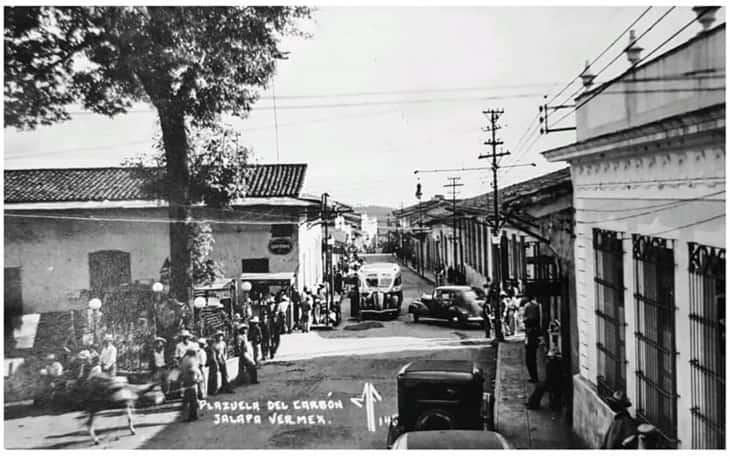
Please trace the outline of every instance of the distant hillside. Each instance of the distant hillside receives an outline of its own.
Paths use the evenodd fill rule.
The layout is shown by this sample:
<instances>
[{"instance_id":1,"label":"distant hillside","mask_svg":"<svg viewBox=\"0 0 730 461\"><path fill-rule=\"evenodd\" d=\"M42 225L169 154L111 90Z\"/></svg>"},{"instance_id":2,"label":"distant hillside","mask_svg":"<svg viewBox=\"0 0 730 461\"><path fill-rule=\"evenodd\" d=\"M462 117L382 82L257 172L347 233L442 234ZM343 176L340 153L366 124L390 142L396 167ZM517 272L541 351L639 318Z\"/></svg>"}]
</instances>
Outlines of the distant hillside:
<instances>
[{"instance_id":1,"label":"distant hillside","mask_svg":"<svg viewBox=\"0 0 730 461\"><path fill-rule=\"evenodd\" d=\"M393 208L382 206L369 205L371 206L360 206L354 208L356 212L366 214L370 217L377 217L379 222L384 222L388 217L392 217Z\"/></svg>"}]
</instances>

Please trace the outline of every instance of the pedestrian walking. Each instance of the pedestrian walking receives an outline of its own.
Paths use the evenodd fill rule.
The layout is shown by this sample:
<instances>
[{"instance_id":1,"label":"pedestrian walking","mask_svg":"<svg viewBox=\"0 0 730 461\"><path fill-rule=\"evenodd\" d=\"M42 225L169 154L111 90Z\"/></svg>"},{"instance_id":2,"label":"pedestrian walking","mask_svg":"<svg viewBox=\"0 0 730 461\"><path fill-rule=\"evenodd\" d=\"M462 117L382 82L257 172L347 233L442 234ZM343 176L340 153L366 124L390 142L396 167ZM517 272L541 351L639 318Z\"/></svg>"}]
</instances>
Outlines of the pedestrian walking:
<instances>
[{"instance_id":1,"label":"pedestrian walking","mask_svg":"<svg viewBox=\"0 0 730 461\"><path fill-rule=\"evenodd\" d=\"M261 352L262 334L261 329L259 325L259 318L255 315L251 320L249 324L248 338L251 343L254 363L257 365L260 363L261 356Z\"/></svg>"},{"instance_id":2,"label":"pedestrian walking","mask_svg":"<svg viewBox=\"0 0 730 461\"><path fill-rule=\"evenodd\" d=\"M240 384L243 384L247 381L252 384L258 384L257 370L252 351L252 346L248 338L249 327L245 323L239 330L236 340L238 344L238 349L242 352L239 356L239 360L238 375L235 380Z\"/></svg>"},{"instance_id":3,"label":"pedestrian walking","mask_svg":"<svg viewBox=\"0 0 730 461\"><path fill-rule=\"evenodd\" d=\"M514 318L513 313L512 305L506 292L502 291L500 294L500 303L502 314L502 327L504 336L510 336L514 334L513 323Z\"/></svg>"},{"instance_id":4,"label":"pedestrian walking","mask_svg":"<svg viewBox=\"0 0 730 461\"><path fill-rule=\"evenodd\" d=\"M527 301L524 307L525 339L526 355L526 365L530 378L530 382L537 382L538 378L537 363L537 351L539 346L540 334L540 307L534 297L524 297Z\"/></svg>"},{"instance_id":5,"label":"pedestrian walking","mask_svg":"<svg viewBox=\"0 0 730 461\"><path fill-rule=\"evenodd\" d=\"M202 380L202 376L199 365L197 351L193 350L188 350L184 355L181 364L181 375L183 390L183 403L182 416L185 421L192 421L198 419L198 385Z\"/></svg>"}]
</instances>

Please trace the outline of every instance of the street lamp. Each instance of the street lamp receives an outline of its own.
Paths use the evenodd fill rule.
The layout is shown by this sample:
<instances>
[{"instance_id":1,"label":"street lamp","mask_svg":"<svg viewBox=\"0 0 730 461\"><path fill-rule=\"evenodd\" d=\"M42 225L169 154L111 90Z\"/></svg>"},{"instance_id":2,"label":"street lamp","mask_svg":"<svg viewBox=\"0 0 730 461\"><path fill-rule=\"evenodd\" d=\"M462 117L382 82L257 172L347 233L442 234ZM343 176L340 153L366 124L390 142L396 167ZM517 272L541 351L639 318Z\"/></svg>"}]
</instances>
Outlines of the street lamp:
<instances>
[{"instance_id":1,"label":"street lamp","mask_svg":"<svg viewBox=\"0 0 730 461\"><path fill-rule=\"evenodd\" d=\"M195 323L199 324L201 316L199 311L208 304L205 298L199 296L194 299L193 304L196 311L193 316ZM202 323L199 329L199 335L203 334Z\"/></svg>"},{"instance_id":2,"label":"street lamp","mask_svg":"<svg viewBox=\"0 0 730 461\"><path fill-rule=\"evenodd\" d=\"M421 200L422 198L422 186L419 180L417 184L416 193L415 195L419 202L419 212L418 235L419 242L418 263L418 267L419 271L422 275L424 274L423 259L423 248L422 229L423 223L422 204Z\"/></svg>"},{"instance_id":3,"label":"street lamp","mask_svg":"<svg viewBox=\"0 0 730 461\"><path fill-rule=\"evenodd\" d=\"M157 319L160 300L162 292L164 288L163 284L159 282L155 282L152 286L152 290L154 294L153 319L154 335L157 336L158 334L158 326Z\"/></svg>"},{"instance_id":4,"label":"street lamp","mask_svg":"<svg viewBox=\"0 0 730 461\"><path fill-rule=\"evenodd\" d=\"M98 298L93 298L88 302L88 307L90 311L92 319L93 341L92 341L95 345L97 341L97 321L100 314L100 310L102 306L102 301Z\"/></svg>"}]
</instances>

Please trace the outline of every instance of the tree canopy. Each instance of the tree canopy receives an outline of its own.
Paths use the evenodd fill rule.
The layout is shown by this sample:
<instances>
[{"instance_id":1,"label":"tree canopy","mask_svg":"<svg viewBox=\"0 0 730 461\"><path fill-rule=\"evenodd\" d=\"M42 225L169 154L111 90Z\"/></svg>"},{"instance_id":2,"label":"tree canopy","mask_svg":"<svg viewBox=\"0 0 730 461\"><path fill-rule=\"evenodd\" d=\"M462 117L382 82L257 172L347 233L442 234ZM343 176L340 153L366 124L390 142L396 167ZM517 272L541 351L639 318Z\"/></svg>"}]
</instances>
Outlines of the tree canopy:
<instances>
[{"instance_id":1,"label":"tree canopy","mask_svg":"<svg viewBox=\"0 0 730 461\"><path fill-rule=\"evenodd\" d=\"M69 119L68 104L79 101L87 109L106 115L124 113L136 101L150 101L156 108L181 112L196 124L211 123L221 112L244 116L256 97L255 88L266 85L275 70L276 60L285 55L280 49L280 40L284 35L300 33L296 26L298 20L309 17L310 11L304 7L5 7L5 125L26 128Z\"/></svg>"},{"instance_id":2,"label":"tree canopy","mask_svg":"<svg viewBox=\"0 0 730 461\"><path fill-rule=\"evenodd\" d=\"M5 125L25 129L66 120L70 117L68 105L73 102L81 103L85 109L111 116L124 113L137 101L152 103L158 112L164 153L165 193L169 205L171 272L171 292L180 299L189 300L192 286L193 261L191 253L193 234L190 229L191 205L196 198L193 169L206 170L207 175L223 182L237 180L238 170L221 166L222 158L197 159L192 152L188 130L191 126L212 127L218 122L222 113L244 117L257 97L256 89L266 85L274 73L277 61L286 54L280 49L283 36L301 33L297 26L300 20L309 18L311 9L303 7L5 7ZM208 187L207 198L220 203L239 192L230 184L217 190Z\"/></svg>"}]
</instances>

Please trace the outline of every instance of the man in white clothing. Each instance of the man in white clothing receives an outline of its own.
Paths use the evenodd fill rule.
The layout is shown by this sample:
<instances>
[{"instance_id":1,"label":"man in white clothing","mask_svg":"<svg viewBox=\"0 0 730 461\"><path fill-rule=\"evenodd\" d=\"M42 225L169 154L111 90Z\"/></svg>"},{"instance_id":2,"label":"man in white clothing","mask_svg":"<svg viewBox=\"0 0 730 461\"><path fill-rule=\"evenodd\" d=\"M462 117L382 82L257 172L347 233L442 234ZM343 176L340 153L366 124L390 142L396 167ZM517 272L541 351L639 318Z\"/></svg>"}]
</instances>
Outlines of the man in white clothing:
<instances>
[{"instance_id":1,"label":"man in white clothing","mask_svg":"<svg viewBox=\"0 0 730 461\"><path fill-rule=\"evenodd\" d=\"M117 366L117 349L112 343L113 338L111 334L106 334L103 339L103 346L100 352L99 359L101 371L111 377L116 376Z\"/></svg>"}]
</instances>

